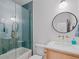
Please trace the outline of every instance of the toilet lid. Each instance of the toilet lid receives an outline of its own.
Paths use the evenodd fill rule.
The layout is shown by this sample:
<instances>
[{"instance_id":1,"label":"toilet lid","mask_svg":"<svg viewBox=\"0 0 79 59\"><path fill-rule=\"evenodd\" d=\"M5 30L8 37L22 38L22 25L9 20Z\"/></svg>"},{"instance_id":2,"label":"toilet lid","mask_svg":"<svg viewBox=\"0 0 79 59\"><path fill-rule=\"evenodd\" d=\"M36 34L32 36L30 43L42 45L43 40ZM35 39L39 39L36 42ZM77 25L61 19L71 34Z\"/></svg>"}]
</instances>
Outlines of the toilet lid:
<instances>
[{"instance_id":1,"label":"toilet lid","mask_svg":"<svg viewBox=\"0 0 79 59\"><path fill-rule=\"evenodd\" d=\"M42 56L34 55L29 59L42 59Z\"/></svg>"}]
</instances>

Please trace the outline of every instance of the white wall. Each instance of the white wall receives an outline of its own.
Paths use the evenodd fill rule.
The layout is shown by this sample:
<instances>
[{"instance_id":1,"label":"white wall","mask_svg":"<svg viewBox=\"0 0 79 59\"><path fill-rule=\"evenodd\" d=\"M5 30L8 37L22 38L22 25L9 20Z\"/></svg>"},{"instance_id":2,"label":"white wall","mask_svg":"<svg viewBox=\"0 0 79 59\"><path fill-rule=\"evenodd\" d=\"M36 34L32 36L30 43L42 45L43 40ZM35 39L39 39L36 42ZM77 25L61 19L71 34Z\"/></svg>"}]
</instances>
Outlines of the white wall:
<instances>
[{"instance_id":1,"label":"white wall","mask_svg":"<svg viewBox=\"0 0 79 59\"><path fill-rule=\"evenodd\" d=\"M39 50L35 48L35 44L38 43L46 43L50 41L53 41L54 40L59 42L61 40L56 39L58 38L58 35L65 35L63 36L67 35L71 37L71 35L73 35L76 29L74 31L67 34L60 34L55 31L54 30L52 27L52 21L55 16L56 15L61 12L69 12L74 13L77 17L79 20L79 12L78 8L79 10L78 5L78 0L65 0L67 1L69 5L65 8L59 9L58 6L61 0L33 0L33 35L34 43L33 41L34 45L34 55L36 52L36 50ZM66 39L65 41L67 41Z\"/></svg>"}]
</instances>

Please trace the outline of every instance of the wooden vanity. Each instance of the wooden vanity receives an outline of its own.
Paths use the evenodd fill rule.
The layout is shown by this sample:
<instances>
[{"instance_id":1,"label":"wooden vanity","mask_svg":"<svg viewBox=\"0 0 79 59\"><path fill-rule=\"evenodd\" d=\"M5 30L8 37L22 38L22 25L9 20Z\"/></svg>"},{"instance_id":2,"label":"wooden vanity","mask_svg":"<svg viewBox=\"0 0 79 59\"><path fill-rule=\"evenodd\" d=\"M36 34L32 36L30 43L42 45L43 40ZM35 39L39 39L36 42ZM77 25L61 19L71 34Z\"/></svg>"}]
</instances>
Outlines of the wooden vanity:
<instances>
[{"instance_id":1,"label":"wooden vanity","mask_svg":"<svg viewBox=\"0 0 79 59\"><path fill-rule=\"evenodd\" d=\"M46 45L42 44L37 44L36 46L43 48L44 48L44 59L79 59L79 45L75 45L74 46L72 45L71 45L67 44L69 45L61 44L55 44L57 43L54 44L53 42L49 42L47 45L45 44Z\"/></svg>"},{"instance_id":2,"label":"wooden vanity","mask_svg":"<svg viewBox=\"0 0 79 59\"><path fill-rule=\"evenodd\" d=\"M46 48L48 49L45 49L44 54L45 52L45 58L43 59L79 59L79 55L75 55L71 53L63 52L57 51L50 49Z\"/></svg>"}]
</instances>

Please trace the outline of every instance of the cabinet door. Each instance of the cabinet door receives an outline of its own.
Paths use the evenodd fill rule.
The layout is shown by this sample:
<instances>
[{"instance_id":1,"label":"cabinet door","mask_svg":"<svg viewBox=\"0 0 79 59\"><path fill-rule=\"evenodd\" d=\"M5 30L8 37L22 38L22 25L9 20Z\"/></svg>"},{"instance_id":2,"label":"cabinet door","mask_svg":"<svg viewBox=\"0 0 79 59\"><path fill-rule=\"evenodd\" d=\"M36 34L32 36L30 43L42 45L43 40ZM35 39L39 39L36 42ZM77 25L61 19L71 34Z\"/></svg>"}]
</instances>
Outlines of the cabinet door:
<instances>
[{"instance_id":1,"label":"cabinet door","mask_svg":"<svg viewBox=\"0 0 79 59\"><path fill-rule=\"evenodd\" d=\"M68 55L61 53L56 52L51 50L47 50L47 53L46 57L47 55L46 59L79 59L79 58Z\"/></svg>"}]
</instances>

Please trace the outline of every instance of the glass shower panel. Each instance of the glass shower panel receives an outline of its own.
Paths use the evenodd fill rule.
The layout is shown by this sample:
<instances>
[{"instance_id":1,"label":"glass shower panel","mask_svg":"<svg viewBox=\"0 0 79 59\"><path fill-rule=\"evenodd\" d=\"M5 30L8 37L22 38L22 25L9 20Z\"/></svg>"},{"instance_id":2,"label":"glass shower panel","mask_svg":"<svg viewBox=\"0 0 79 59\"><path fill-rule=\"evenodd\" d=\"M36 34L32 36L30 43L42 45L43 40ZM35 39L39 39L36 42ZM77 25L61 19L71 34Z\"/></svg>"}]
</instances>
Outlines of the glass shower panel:
<instances>
[{"instance_id":1,"label":"glass shower panel","mask_svg":"<svg viewBox=\"0 0 79 59\"><path fill-rule=\"evenodd\" d=\"M16 52L16 55L17 59L19 55L20 57L18 58L22 58L23 57L27 59L29 55L30 57L31 53L31 50L29 54L28 50L30 50L28 49L32 50L32 42L33 42L31 38L32 33L30 32L32 27L31 27L31 23L32 23L33 26L33 24L32 21L31 21L32 19L31 15L33 14L30 14L30 10L22 6L18 6L16 3L16 23L18 24L17 31L14 31L18 34L16 36L18 37L17 44L17 49L15 50L21 50ZM26 6L28 4L27 2ZM25 54L25 55L24 56L24 54Z\"/></svg>"},{"instance_id":2,"label":"glass shower panel","mask_svg":"<svg viewBox=\"0 0 79 59\"><path fill-rule=\"evenodd\" d=\"M13 0L0 0L0 59L9 59L13 57L8 55L12 55L8 53L12 52L11 51L11 50L16 48L15 41L16 40L12 38L12 31L13 33L12 29L13 23L14 23L16 18L15 17L15 2L14 4ZM15 54L14 53L14 55L15 55ZM14 57L14 59L15 59L15 58Z\"/></svg>"},{"instance_id":3,"label":"glass shower panel","mask_svg":"<svg viewBox=\"0 0 79 59\"><path fill-rule=\"evenodd\" d=\"M30 42L26 40L28 39L29 41L29 11L24 8L21 6L17 4L16 5L16 27L14 31L16 33L15 37L17 38L16 41L16 55L15 53L16 57L16 58L20 58L26 51L27 50L27 46L30 45L28 43ZM26 43L27 43L27 44L26 45ZM23 45L24 45L24 46L23 47Z\"/></svg>"},{"instance_id":4,"label":"glass shower panel","mask_svg":"<svg viewBox=\"0 0 79 59\"><path fill-rule=\"evenodd\" d=\"M15 0L0 0L0 59L17 59L18 58L29 49L31 49L32 45L30 44L32 44L32 40L30 39L31 35L31 31L30 33L31 28L30 27L31 23L30 20L31 22L30 10L26 8L25 8L22 6L16 3L15 4Z\"/></svg>"},{"instance_id":5,"label":"glass shower panel","mask_svg":"<svg viewBox=\"0 0 79 59\"><path fill-rule=\"evenodd\" d=\"M33 36L32 38L33 34L32 32L33 30L33 17L32 19L33 15L33 13L32 15L33 11L32 8L33 10L32 1L31 1L22 6L23 7L22 12L22 20L23 18L22 23L22 40L25 42L22 43L22 47L23 47L27 48L32 49L33 45L32 46L33 40ZM26 10L26 14L25 12Z\"/></svg>"},{"instance_id":6,"label":"glass shower panel","mask_svg":"<svg viewBox=\"0 0 79 59\"><path fill-rule=\"evenodd\" d=\"M16 21L18 25L18 29L17 33L18 37L17 46L18 48L21 47L27 48L31 49L32 47L32 38L31 40L32 36L32 31L31 33L32 29L32 26L30 25L33 25L32 20L32 12L31 11L33 10L30 11L29 9L33 9L31 8L28 9L26 8L23 6L18 6L16 3ZM28 2L26 5L29 4ZM32 4L31 3L31 5L32 5Z\"/></svg>"},{"instance_id":7,"label":"glass shower panel","mask_svg":"<svg viewBox=\"0 0 79 59\"><path fill-rule=\"evenodd\" d=\"M29 34L30 34L29 31L29 10L28 10L24 8L22 8L22 39L23 41L22 46L26 48L30 48L30 46L29 41L30 43Z\"/></svg>"}]
</instances>

